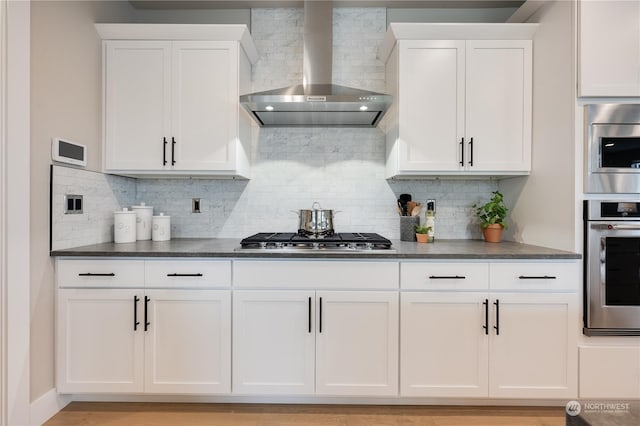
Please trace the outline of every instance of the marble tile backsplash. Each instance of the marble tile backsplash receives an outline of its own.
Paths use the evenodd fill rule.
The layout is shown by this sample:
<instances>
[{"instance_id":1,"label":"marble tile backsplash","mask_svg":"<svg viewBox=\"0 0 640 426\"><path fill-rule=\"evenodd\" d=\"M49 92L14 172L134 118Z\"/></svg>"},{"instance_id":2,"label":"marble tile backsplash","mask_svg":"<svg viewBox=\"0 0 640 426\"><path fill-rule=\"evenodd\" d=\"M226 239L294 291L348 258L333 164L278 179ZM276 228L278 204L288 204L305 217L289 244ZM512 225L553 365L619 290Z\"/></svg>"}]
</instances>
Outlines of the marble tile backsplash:
<instances>
[{"instance_id":1,"label":"marble tile backsplash","mask_svg":"<svg viewBox=\"0 0 640 426\"><path fill-rule=\"evenodd\" d=\"M59 171L55 180L57 194L72 190L92 195L85 202L86 215L75 217L54 212L54 247L61 248L112 240L113 210L142 202L154 207L154 214L161 212L171 216L172 237L218 237L241 238L257 232L295 232L298 226L297 210L310 208L316 200L323 208L336 210L334 225L337 232L376 232L393 239L399 238L399 220L395 202L401 193L410 193L419 203L431 198L437 199L436 238L481 238L471 206L478 201L486 201L497 187L497 182L484 180L384 180L385 136L380 129L292 128L261 128L252 149L252 176L250 180L179 179L129 179L70 169ZM385 89L384 65L375 57L386 30L386 12L384 8L334 8L333 83L381 92ZM302 83L302 38L303 12L301 8L252 9L252 35L261 57L252 69L253 91L267 90ZM201 198L201 213L191 213L192 198Z\"/></svg>"},{"instance_id":2,"label":"marble tile backsplash","mask_svg":"<svg viewBox=\"0 0 640 426\"><path fill-rule=\"evenodd\" d=\"M54 165L52 169L52 190L51 194L52 208L51 214L52 228L52 249L56 250L87 245L113 241L113 212L124 207L129 207L135 203L136 185L136 179L110 175L73 168ZM83 214L65 214L64 195L83 195Z\"/></svg>"}]
</instances>

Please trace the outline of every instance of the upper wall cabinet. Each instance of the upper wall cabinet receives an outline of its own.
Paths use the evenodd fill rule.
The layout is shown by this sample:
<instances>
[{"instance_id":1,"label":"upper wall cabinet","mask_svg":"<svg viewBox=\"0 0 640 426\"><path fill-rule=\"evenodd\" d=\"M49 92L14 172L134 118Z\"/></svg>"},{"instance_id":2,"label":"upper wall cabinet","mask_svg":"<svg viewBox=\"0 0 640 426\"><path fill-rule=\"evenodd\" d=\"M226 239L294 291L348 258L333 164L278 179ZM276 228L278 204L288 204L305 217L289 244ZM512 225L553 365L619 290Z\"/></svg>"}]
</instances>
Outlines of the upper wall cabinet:
<instances>
[{"instance_id":1,"label":"upper wall cabinet","mask_svg":"<svg viewBox=\"0 0 640 426\"><path fill-rule=\"evenodd\" d=\"M391 24L378 56L386 62L387 91L394 96L394 103L387 114L383 126L387 134L387 178L429 175L480 175L493 176L527 174L531 166L532 53L532 37L537 24Z\"/></svg>"},{"instance_id":2,"label":"upper wall cabinet","mask_svg":"<svg viewBox=\"0 0 640 426\"><path fill-rule=\"evenodd\" d=\"M633 97L640 96L640 1L602 0L580 0L578 4L578 42L579 46L578 83L578 97Z\"/></svg>"},{"instance_id":3,"label":"upper wall cabinet","mask_svg":"<svg viewBox=\"0 0 640 426\"><path fill-rule=\"evenodd\" d=\"M96 24L96 28L103 39L104 141L104 172L140 176L216 176L248 178L250 172L251 120L239 105L239 95L250 91L251 65L258 57L245 25Z\"/></svg>"}]
</instances>

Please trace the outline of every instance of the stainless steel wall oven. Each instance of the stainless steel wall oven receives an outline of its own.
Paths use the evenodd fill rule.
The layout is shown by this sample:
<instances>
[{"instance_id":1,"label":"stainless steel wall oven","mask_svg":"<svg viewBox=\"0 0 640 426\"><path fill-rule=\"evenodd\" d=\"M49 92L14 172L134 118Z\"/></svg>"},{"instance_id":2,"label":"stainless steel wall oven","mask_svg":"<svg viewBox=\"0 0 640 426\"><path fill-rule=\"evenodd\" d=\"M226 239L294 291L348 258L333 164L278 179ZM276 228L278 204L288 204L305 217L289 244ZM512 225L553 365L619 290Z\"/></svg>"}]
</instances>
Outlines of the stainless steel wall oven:
<instances>
[{"instance_id":1,"label":"stainless steel wall oven","mask_svg":"<svg viewBox=\"0 0 640 426\"><path fill-rule=\"evenodd\" d=\"M640 335L640 201L620 201L586 200L584 204L585 243L584 334L589 335Z\"/></svg>"},{"instance_id":2,"label":"stainless steel wall oven","mask_svg":"<svg viewBox=\"0 0 640 426\"><path fill-rule=\"evenodd\" d=\"M611 194L620 193L640 193L640 104L594 104L587 106L587 146L585 158L585 193L593 193Z\"/></svg>"}]
</instances>

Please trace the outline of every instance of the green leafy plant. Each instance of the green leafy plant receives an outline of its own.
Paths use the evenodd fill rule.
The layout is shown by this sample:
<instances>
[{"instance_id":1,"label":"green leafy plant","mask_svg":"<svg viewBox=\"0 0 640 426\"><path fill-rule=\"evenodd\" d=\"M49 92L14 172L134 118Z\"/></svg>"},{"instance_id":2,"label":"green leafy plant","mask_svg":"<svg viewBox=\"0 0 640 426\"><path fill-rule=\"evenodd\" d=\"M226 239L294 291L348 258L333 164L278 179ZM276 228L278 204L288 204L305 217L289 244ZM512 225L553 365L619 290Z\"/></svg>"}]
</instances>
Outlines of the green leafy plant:
<instances>
[{"instance_id":1,"label":"green leafy plant","mask_svg":"<svg viewBox=\"0 0 640 426\"><path fill-rule=\"evenodd\" d=\"M505 230L507 227L505 220L508 210L508 209L504 203L504 195L498 191L494 191L492 197L488 202L480 206L475 203L472 207L476 209L476 214L480 220L480 224L483 229L492 224L500 224Z\"/></svg>"},{"instance_id":2,"label":"green leafy plant","mask_svg":"<svg viewBox=\"0 0 640 426\"><path fill-rule=\"evenodd\" d=\"M415 229L417 234L427 234L431 229L431 227L430 226L420 225L416 225Z\"/></svg>"}]
</instances>

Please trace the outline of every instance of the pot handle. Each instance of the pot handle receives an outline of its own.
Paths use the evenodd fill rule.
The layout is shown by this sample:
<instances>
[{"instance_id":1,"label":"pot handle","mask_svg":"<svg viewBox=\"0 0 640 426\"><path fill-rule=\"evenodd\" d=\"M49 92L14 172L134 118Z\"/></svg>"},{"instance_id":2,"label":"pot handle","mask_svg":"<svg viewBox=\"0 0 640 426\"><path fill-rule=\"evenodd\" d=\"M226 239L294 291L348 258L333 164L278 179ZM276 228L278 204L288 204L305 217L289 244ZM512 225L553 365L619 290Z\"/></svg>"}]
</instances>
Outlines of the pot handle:
<instances>
[{"instance_id":1,"label":"pot handle","mask_svg":"<svg viewBox=\"0 0 640 426\"><path fill-rule=\"evenodd\" d=\"M291 210L290 212L294 213L295 214L299 217L300 217L300 213L299 211Z\"/></svg>"},{"instance_id":2,"label":"pot handle","mask_svg":"<svg viewBox=\"0 0 640 426\"><path fill-rule=\"evenodd\" d=\"M321 208L320 203L316 201L312 205L312 210L321 210ZM317 208L316 206L317 204Z\"/></svg>"}]
</instances>

